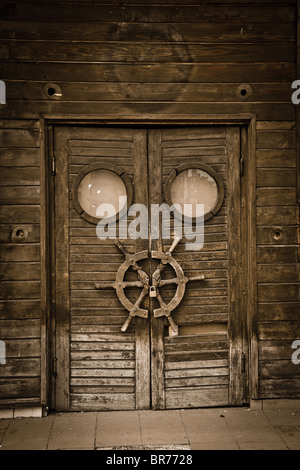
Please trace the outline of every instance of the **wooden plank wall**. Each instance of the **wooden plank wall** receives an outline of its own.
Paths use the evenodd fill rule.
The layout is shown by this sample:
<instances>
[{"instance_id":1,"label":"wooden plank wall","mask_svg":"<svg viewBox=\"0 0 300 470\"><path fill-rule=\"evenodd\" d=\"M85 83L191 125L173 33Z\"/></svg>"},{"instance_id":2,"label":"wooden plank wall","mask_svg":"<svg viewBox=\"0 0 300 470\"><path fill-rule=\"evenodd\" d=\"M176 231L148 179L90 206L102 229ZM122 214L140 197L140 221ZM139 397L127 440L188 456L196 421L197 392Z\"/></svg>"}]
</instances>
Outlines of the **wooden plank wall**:
<instances>
[{"instance_id":1,"label":"wooden plank wall","mask_svg":"<svg viewBox=\"0 0 300 470\"><path fill-rule=\"evenodd\" d=\"M103 115L140 117L160 115L255 113L257 120L257 238L258 279L259 397L299 397L299 368L290 361L292 341L300 337L297 232L299 209L296 200L296 148L295 107L291 102L291 84L296 78L296 0L268 0L164 0L130 1L84 2L79 0L23 1L6 1L0 0L0 76L7 84L7 105L0 105L0 115L4 120L2 124L1 181L5 188L1 195L1 214L3 253L1 260L4 264L1 309L1 338L11 336L10 354L19 354L26 337L26 350L15 362L4 388L3 397L37 397L39 392L37 365L39 353L39 264L39 240L37 235L39 221L38 118L46 116L61 118L96 118ZM13 224L26 224L33 227L27 242L22 244L11 243L9 236ZM53 82L61 93L48 96L47 91ZM12 386L13 381L19 382L17 387ZM33 357L24 359L23 354Z\"/></svg>"},{"instance_id":2,"label":"wooden plank wall","mask_svg":"<svg viewBox=\"0 0 300 470\"><path fill-rule=\"evenodd\" d=\"M7 359L7 365L0 367L0 398L4 405L11 399L17 403L25 399L31 402L40 402L40 391L41 387L40 372L41 347L40 349L41 310L40 233L40 139L39 121L10 121L2 120L0 126L0 183L1 187L0 200L1 204L0 209L0 253L1 275L0 311L0 337L6 343ZM14 241L13 233L18 230L28 233L28 238L22 242L22 237Z\"/></svg>"}]
</instances>

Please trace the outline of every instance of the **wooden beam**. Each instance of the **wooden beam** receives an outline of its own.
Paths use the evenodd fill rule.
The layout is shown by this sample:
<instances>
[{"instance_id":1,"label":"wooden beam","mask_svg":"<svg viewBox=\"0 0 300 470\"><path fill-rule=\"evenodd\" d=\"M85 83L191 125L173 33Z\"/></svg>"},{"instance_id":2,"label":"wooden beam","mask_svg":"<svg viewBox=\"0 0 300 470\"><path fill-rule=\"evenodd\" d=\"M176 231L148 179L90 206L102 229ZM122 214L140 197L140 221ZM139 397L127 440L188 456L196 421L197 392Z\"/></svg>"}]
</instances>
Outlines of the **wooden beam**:
<instances>
[{"instance_id":1,"label":"wooden beam","mask_svg":"<svg viewBox=\"0 0 300 470\"><path fill-rule=\"evenodd\" d=\"M142 318L136 317L135 322L136 354L136 409L150 409L150 352L149 321ZM143 129L134 131L133 144L134 174L134 202L148 206L148 190L147 155L147 131ZM135 244L136 251L148 250L148 240L138 239Z\"/></svg>"},{"instance_id":2,"label":"wooden beam","mask_svg":"<svg viewBox=\"0 0 300 470\"><path fill-rule=\"evenodd\" d=\"M297 133L297 201L300 205L300 106L299 104L296 108ZM297 75L297 79L299 79L300 75L300 0L298 0L297 5L297 69L296 67Z\"/></svg>"}]
</instances>

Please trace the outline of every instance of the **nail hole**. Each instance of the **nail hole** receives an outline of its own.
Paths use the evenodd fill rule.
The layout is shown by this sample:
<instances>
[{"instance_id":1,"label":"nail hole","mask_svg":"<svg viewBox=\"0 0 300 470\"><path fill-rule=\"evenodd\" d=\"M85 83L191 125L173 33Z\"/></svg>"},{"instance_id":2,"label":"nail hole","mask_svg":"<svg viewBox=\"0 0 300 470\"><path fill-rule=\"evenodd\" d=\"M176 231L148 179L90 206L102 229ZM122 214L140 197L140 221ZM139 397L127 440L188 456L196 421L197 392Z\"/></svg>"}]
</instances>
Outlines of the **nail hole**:
<instances>
[{"instance_id":1,"label":"nail hole","mask_svg":"<svg viewBox=\"0 0 300 470\"><path fill-rule=\"evenodd\" d=\"M49 87L47 91L49 96L53 96L56 92L56 91L53 87Z\"/></svg>"},{"instance_id":2,"label":"nail hole","mask_svg":"<svg viewBox=\"0 0 300 470\"><path fill-rule=\"evenodd\" d=\"M49 83L44 86L44 92L48 98L53 99L60 99L58 98L62 96L62 91L59 85L58 85L54 83Z\"/></svg>"},{"instance_id":3,"label":"nail hole","mask_svg":"<svg viewBox=\"0 0 300 470\"><path fill-rule=\"evenodd\" d=\"M16 237L20 238L24 236L24 230L20 229L16 231Z\"/></svg>"},{"instance_id":4,"label":"nail hole","mask_svg":"<svg viewBox=\"0 0 300 470\"><path fill-rule=\"evenodd\" d=\"M282 233L278 230L274 232L274 237L276 240L281 238L282 234Z\"/></svg>"},{"instance_id":5,"label":"nail hole","mask_svg":"<svg viewBox=\"0 0 300 470\"><path fill-rule=\"evenodd\" d=\"M242 96L246 96L247 94L247 90L246 89L242 89L240 93Z\"/></svg>"}]
</instances>

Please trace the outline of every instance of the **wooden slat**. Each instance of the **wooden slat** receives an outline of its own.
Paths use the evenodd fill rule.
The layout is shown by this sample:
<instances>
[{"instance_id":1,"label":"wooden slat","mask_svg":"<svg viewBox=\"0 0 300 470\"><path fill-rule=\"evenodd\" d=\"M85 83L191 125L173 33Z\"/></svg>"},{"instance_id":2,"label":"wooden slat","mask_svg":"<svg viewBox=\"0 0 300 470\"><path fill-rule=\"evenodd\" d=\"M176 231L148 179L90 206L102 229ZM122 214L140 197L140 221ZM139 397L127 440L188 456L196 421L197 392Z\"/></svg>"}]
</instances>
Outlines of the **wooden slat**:
<instances>
[{"instance_id":1,"label":"wooden slat","mask_svg":"<svg viewBox=\"0 0 300 470\"><path fill-rule=\"evenodd\" d=\"M8 298L17 299L40 299L40 292L41 288L40 281L29 281L4 281L2 282L0 298L4 300Z\"/></svg>"},{"instance_id":2,"label":"wooden slat","mask_svg":"<svg viewBox=\"0 0 300 470\"><path fill-rule=\"evenodd\" d=\"M185 22L198 23L200 22L209 23L213 22L220 23L228 22L240 24L241 18L247 17L248 22L257 23L272 22L293 23L295 20L295 9L289 6L279 5L274 8L263 7L259 5L254 8L245 4L242 8L236 5L229 8L223 4L217 7L208 5L202 6L166 6L162 5L158 6L131 5L121 8L117 5L98 5L92 4L86 5L78 4L70 5L62 4L60 7L60 15L66 22L75 21L81 21L83 17L87 21L95 21L95 19L102 22L126 22L130 21L134 18L135 22L152 22L156 23L167 22L181 23ZM57 10L49 4L40 4L36 3L30 4L16 3L14 10L5 9L3 6L0 11L2 19L46 21L57 21Z\"/></svg>"},{"instance_id":3,"label":"wooden slat","mask_svg":"<svg viewBox=\"0 0 300 470\"><path fill-rule=\"evenodd\" d=\"M295 149L296 147L296 134L295 130L281 130L276 131L257 131L257 149L286 149L290 148Z\"/></svg>"},{"instance_id":4,"label":"wooden slat","mask_svg":"<svg viewBox=\"0 0 300 470\"><path fill-rule=\"evenodd\" d=\"M28 185L30 186L35 185L39 185L40 181L40 175L38 167L15 167L5 167L1 168L0 177L0 182L1 186L15 186Z\"/></svg>"},{"instance_id":5,"label":"wooden slat","mask_svg":"<svg viewBox=\"0 0 300 470\"><path fill-rule=\"evenodd\" d=\"M7 320L0 320L1 328L1 338L4 340L8 339L29 338L40 338L40 320L34 319L29 319L23 320L25 319L12 320L7 319Z\"/></svg>"},{"instance_id":6,"label":"wooden slat","mask_svg":"<svg viewBox=\"0 0 300 470\"><path fill-rule=\"evenodd\" d=\"M204 360L208 361L210 360L214 360L218 358L221 359L228 359L228 350L223 350L225 351L218 351L213 353L211 352L197 352L193 351L189 352L167 353L165 357L167 362L168 361L176 362L187 361L195 361L200 360L198 361Z\"/></svg>"},{"instance_id":7,"label":"wooden slat","mask_svg":"<svg viewBox=\"0 0 300 470\"><path fill-rule=\"evenodd\" d=\"M13 261L21 262L25 262L29 261L34 262L40 260L40 245L32 243L33 244L22 245L24 244L0 244L0 260L4 261L15 262Z\"/></svg>"},{"instance_id":8,"label":"wooden slat","mask_svg":"<svg viewBox=\"0 0 300 470\"><path fill-rule=\"evenodd\" d=\"M31 339L25 338L27 339L11 339L5 342L6 346L6 357L9 358L17 357L21 358L30 357L40 357L41 343L40 339Z\"/></svg>"},{"instance_id":9,"label":"wooden slat","mask_svg":"<svg viewBox=\"0 0 300 470\"><path fill-rule=\"evenodd\" d=\"M299 302L270 302L266 303L258 303L257 309L258 311L258 316L261 322L284 321L297 321L299 317Z\"/></svg>"},{"instance_id":10,"label":"wooden slat","mask_svg":"<svg viewBox=\"0 0 300 470\"><path fill-rule=\"evenodd\" d=\"M298 208L295 204L295 206L283 206L279 207L273 206L261 207L257 207L257 226L270 226L274 227L274 222L278 226L283 225L286 229L286 226L291 225L297 225L298 212Z\"/></svg>"},{"instance_id":11,"label":"wooden slat","mask_svg":"<svg viewBox=\"0 0 300 470\"><path fill-rule=\"evenodd\" d=\"M258 258L258 263L277 264L290 264L297 263L298 259L297 250L297 246L274 246L270 247L266 246L258 246L257 252Z\"/></svg>"},{"instance_id":12,"label":"wooden slat","mask_svg":"<svg viewBox=\"0 0 300 470\"><path fill-rule=\"evenodd\" d=\"M281 340L283 339L291 341L291 345L295 338L299 338L300 330L299 322L295 321L283 322L280 323L280 329L278 326L279 322L274 321L267 323L263 323L259 325L259 336L260 340L269 340L267 341L276 340Z\"/></svg>"},{"instance_id":13,"label":"wooden slat","mask_svg":"<svg viewBox=\"0 0 300 470\"><path fill-rule=\"evenodd\" d=\"M40 148L4 148L0 150L0 166L15 167L21 166L32 167L38 167L40 163Z\"/></svg>"},{"instance_id":14,"label":"wooden slat","mask_svg":"<svg viewBox=\"0 0 300 470\"><path fill-rule=\"evenodd\" d=\"M286 283L282 284L277 283L263 284L258 284L258 299L263 302L266 301L295 301L300 300L300 287L299 283L290 284ZM294 282L299 281L295 277Z\"/></svg>"},{"instance_id":15,"label":"wooden slat","mask_svg":"<svg viewBox=\"0 0 300 470\"><path fill-rule=\"evenodd\" d=\"M20 377L16 378L10 378L6 377L5 379L0 379L0 397L1 401L7 399L11 404L13 398L18 398L22 397L23 399L28 398L40 397L40 381L39 377L28 377L24 378Z\"/></svg>"},{"instance_id":16,"label":"wooden slat","mask_svg":"<svg viewBox=\"0 0 300 470\"><path fill-rule=\"evenodd\" d=\"M1 75L4 79L13 80L19 77L23 80L38 80L42 77L49 82L54 81L73 81L76 76L76 81L95 82L101 78L101 81L128 83L135 82L180 83L184 77L191 83L219 83L222 76L222 83L231 83L234 76L236 83L243 83L254 82L258 83L271 81L276 82L294 82L294 65L290 63L262 63L254 64L250 63L244 64L187 64L183 65L177 64L169 64L168 68L161 64L153 64L151 68L146 68L140 64L123 64L119 65L107 64L93 64L85 63L79 64L65 63L63 69L60 63L49 62L45 71L45 64L38 62L14 61L13 63L3 60L0 69ZM272 118L263 118L260 120L272 120ZM285 120L284 115L278 120Z\"/></svg>"},{"instance_id":17,"label":"wooden slat","mask_svg":"<svg viewBox=\"0 0 300 470\"><path fill-rule=\"evenodd\" d=\"M300 372L299 368L290 360L281 360L277 361L271 361L273 362L265 361L260 362L260 373L263 378L273 378L271 379L277 378L281 379L284 378L291 379L295 379L300 378Z\"/></svg>"},{"instance_id":18,"label":"wooden slat","mask_svg":"<svg viewBox=\"0 0 300 470\"><path fill-rule=\"evenodd\" d=\"M97 120L102 119L107 120L109 115L114 122L116 115L122 115L135 120L138 113L141 120L147 120L152 116L153 110L153 104L151 101L135 103L121 102L74 102L70 101L66 102L61 102L57 100L50 100L46 102L36 101L33 109L30 101L13 101L13 106L5 109L5 116L15 116L16 114L25 118L31 118L41 114L51 114L60 115L72 120L77 115L87 116L91 119ZM199 103L190 103L189 106L190 115L199 113L200 108L205 109L206 114L218 116L221 114L236 115L241 113L248 114L256 114L258 119L265 120L275 119L295 120L295 107L292 102L284 103L277 102L275 108L274 103L252 103L248 102L238 103L228 103L215 102L206 104L199 108ZM176 103L174 99L167 102L160 102L156 104L157 117L162 114L165 120L175 115L178 117L186 115L187 108L185 103ZM139 76L131 77L131 73L137 73L137 68L129 72L128 81L157 81L157 77L165 77L168 82L175 82L171 77L166 77L165 69L153 72L153 76L146 77L141 74ZM205 75L205 69L203 65L201 69L203 73L199 80L213 82L213 76L223 75L223 70L218 70L210 77ZM90 75L88 71L79 79L83 81ZM230 69L227 80L230 80L235 72ZM180 71L178 70L173 73L180 81ZM54 81L57 80L54 73L48 80ZM242 82L249 78L240 76L238 80ZM4 111L2 106L0 109L0 116L4 116ZM272 72L266 77L265 80L270 80L272 76ZM285 81L290 79L283 76L281 79ZM148 72L154 68L157 66L155 64ZM64 81L64 76L59 79ZM28 78L28 80L34 80L34 78ZM104 82L107 78L103 76ZM98 77L100 72L96 72ZM248 70L249 66L244 68ZM182 78L181 81L187 80ZM167 109L167 117L165 113Z\"/></svg>"},{"instance_id":19,"label":"wooden slat","mask_svg":"<svg viewBox=\"0 0 300 470\"><path fill-rule=\"evenodd\" d=\"M166 395L166 405L167 409L190 408L199 407L224 406L228 405L229 401L228 396L228 385L218 385L220 386L200 387L182 388L168 389Z\"/></svg>"},{"instance_id":20,"label":"wooden slat","mask_svg":"<svg viewBox=\"0 0 300 470\"><path fill-rule=\"evenodd\" d=\"M78 342L72 341L70 347L71 345L71 351L73 350L78 352L81 351L115 351L113 350L122 351L134 351L134 342L122 342L121 344L118 342L100 342L102 343L96 342Z\"/></svg>"},{"instance_id":21,"label":"wooden slat","mask_svg":"<svg viewBox=\"0 0 300 470\"><path fill-rule=\"evenodd\" d=\"M20 203L32 205L36 205L40 203L40 190L39 186L6 186L0 188L0 204L10 204L15 205Z\"/></svg>"},{"instance_id":22,"label":"wooden slat","mask_svg":"<svg viewBox=\"0 0 300 470\"><path fill-rule=\"evenodd\" d=\"M103 411L108 409L113 410L135 410L135 398L134 394L126 393L98 393L94 394L90 393L86 394L77 394L79 395L73 393L71 396L71 402L70 409L73 411L81 411L85 410L90 411Z\"/></svg>"},{"instance_id":23,"label":"wooden slat","mask_svg":"<svg viewBox=\"0 0 300 470\"><path fill-rule=\"evenodd\" d=\"M296 205L297 200L296 197L296 188L258 188L257 193L257 206L283 206Z\"/></svg>"},{"instance_id":24,"label":"wooden slat","mask_svg":"<svg viewBox=\"0 0 300 470\"><path fill-rule=\"evenodd\" d=\"M73 387L80 386L84 386L88 385L93 386L107 386L105 387L111 386L115 387L120 386L133 386L134 384L134 379L132 378L112 378L79 378L73 377L71 380L71 384Z\"/></svg>"},{"instance_id":25,"label":"wooden slat","mask_svg":"<svg viewBox=\"0 0 300 470\"><path fill-rule=\"evenodd\" d=\"M34 130L16 129L0 129L0 145L3 147L8 147L12 148L19 147L39 147L40 140L40 136L39 132Z\"/></svg>"},{"instance_id":26,"label":"wooden slat","mask_svg":"<svg viewBox=\"0 0 300 470\"><path fill-rule=\"evenodd\" d=\"M89 101L93 102L108 101L125 101L129 102L148 101L152 101L203 102L262 102L290 102L291 95L290 88L290 83L277 81L276 83L250 83L251 91L246 97L242 95L238 83L186 83L184 87L178 83L166 84L138 83L122 84L114 82L99 83L95 82L89 82L88 88L85 83L69 81L67 83L56 81L62 90L62 96L58 99L63 102L74 101ZM50 100L45 90L47 88L47 82L38 81L32 82L17 80L6 80L7 94L10 100Z\"/></svg>"},{"instance_id":27,"label":"wooden slat","mask_svg":"<svg viewBox=\"0 0 300 470\"><path fill-rule=\"evenodd\" d=\"M71 351L71 360L77 361L86 360L101 360L105 359L116 360L120 359L121 360L129 359L131 360L135 358L135 353L130 351L94 351L88 350L90 351Z\"/></svg>"},{"instance_id":28,"label":"wooden slat","mask_svg":"<svg viewBox=\"0 0 300 470\"><path fill-rule=\"evenodd\" d=\"M201 389L206 386L211 386L228 385L229 379L225 376L217 377L199 377L195 378L169 379L166 380L166 389L186 388L191 387L201 387ZM167 392L168 394L168 389Z\"/></svg>"},{"instance_id":29,"label":"wooden slat","mask_svg":"<svg viewBox=\"0 0 300 470\"><path fill-rule=\"evenodd\" d=\"M1 224L0 227L0 242L3 243L11 243L12 241L12 233L14 229L19 228L25 230L27 230L28 236L26 243L38 243L40 240L40 228L39 224Z\"/></svg>"},{"instance_id":30,"label":"wooden slat","mask_svg":"<svg viewBox=\"0 0 300 470\"><path fill-rule=\"evenodd\" d=\"M39 377L40 373L40 358L8 358L5 367L0 367L0 377L14 378L21 377Z\"/></svg>"},{"instance_id":31,"label":"wooden slat","mask_svg":"<svg viewBox=\"0 0 300 470\"><path fill-rule=\"evenodd\" d=\"M298 241L297 228L296 226L285 226L280 225L273 227L258 227L257 232L257 240L260 245L296 245Z\"/></svg>"},{"instance_id":32,"label":"wooden slat","mask_svg":"<svg viewBox=\"0 0 300 470\"><path fill-rule=\"evenodd\" d=\"M259 149L256 151L257 161L257 167L260 168L296 168L296 149Z\"/></svg>"},{"instance_id":33,"label":"wooden slat","mask_svg":"<svg viewBox=\"0 0 300 470\"><path fill-rule=\"evenodd\" d=\"M291 343L288 341L261 341L259 347L260 360L264 362L276 360L291 360L291 356L293 351L291 347Z\"/></svg>"},{"instance_id":34,"label":"wooden slat","mask_svg":"<svg viewBox=\"0 0 300 470\"><path fill-rule=\"evenodd\" d=\"M137 42L131 43L83 43L79 42L73 43L52 41L53 47L49 48L47 42L39 42L12 41L0 43L3 58L12 60L49 61L69 61L118 63L127 61L162 63L172 63L181 61L197 63L202 62L224 63L259 62L295 62L295 53L293 45L279 45L275 48L271 45L253 45L243 44L235 45L229 44L218 45L190 44L188 49L184 43L171 44L165 43L141 43Z\"/></svg>"},{"instance_id":35,"label":"wooden slat","mask_svg":"<svg viewBox=\"0 0 300 470\"><path fill-rule=\"evenodd\" d=\"M299 378L277 379L260 379L260 387L259 392L261 398L275 398L279 399L283 397L288 398L298 398L300 391L300 383Z\"/></svg>"},{"instance_id":36,"label":"wooden slat","mask_svg":"<svg viewBox=\"0 0 300 470\"><path fill-rule=\"evenodd\" d=\"M293 169L257 169L257 187L294 187L296 183L296 171Z\"/></svg>"},{"instance_id":37,"label":"wooden slat","mask_svg":"<svg viewBox=\"0 0 300 470\"><path fill-rule=\"evenodd\" d=\"M26 319L35 319L40 318L41 312L41 304L40 300L6 300L4 301L0 301L0 318L5 320L14 319L23 319L23 321ZM2 336L2 329L1 331L1 338Z\"/></svg>"},{"instance_id":38,"label":"wooden slat","mask_svg":"<svg viewBox=\"0 0 300 470\"><path fill-rule=\"evenodd\" d=\"M78 369L79 368L71 368L70 374L71 378L74 377L81 378L85 377L92 378L134 378L135 374L134 369L104 369L97 367L92 369L87 365L86 369L82 368Z\"/></svg>"},{"instance_id":39,"label":"wooden slat","mask_svg":"<svg viewBox=\"0 0 300 470\"><path fill-rule=\"evenodd\" d=\"M69 41L78 40L79 31L81 41L141 41L173 41L172 34L175 30L181 42L219 43L219 41L234 43L295 43L294 31L287 23L277 22L256 23L242 29L236 24L230 22L210 23L199 22L195 24L191 23L143 23L138 23L131 21L127 23L115 24L113 28L110 23L94 22L88 22L82 17L79 22L50 21L36 22L30 20L24 21L5 21L1 18L0 27L0 37L4 39L45 40L55 40L59 39Z\"/></svg>"},{"instance_id":40,"label":"wooden slat","mask_svg":"<svg viewBox=\"0 0 300 470\"><path fill-rule=\"evenodd\" d=\"M280 282L296 282L299 278L300 269L299 264L288 264L284 265L258 265L257 270L258 278L258 282L262 282L266 283L275 282L279 283Z\"/></svg>"}]
</instances>

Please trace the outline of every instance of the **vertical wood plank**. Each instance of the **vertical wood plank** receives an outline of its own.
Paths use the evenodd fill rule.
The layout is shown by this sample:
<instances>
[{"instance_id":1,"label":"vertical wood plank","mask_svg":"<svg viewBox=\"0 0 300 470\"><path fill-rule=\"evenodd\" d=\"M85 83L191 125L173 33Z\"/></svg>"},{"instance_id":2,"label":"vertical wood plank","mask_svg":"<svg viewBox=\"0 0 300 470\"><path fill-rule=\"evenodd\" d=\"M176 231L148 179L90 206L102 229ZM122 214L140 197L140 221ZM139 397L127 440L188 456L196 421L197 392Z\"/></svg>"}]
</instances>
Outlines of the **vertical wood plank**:
<instances>
[{"instance_id":1,"label":"vertical wood plank","mask_svg":"<svg viewBox=\"0 0 300 470\"><path fill-rule=\"evenodd\" d=\"M156 410L161 409L165 409L165 395L164 372L164 318L155 318L151 315L151 378L152 408ZM149 199L152 204L160 204L163 202L162 197L162 168L161 145L161 130L157 129L152 129L148 131L148 154L149 176ZM161 229L160 232L160 240L150 240L150 246L151 250L162 250ZM150 304L152 312L154 305L153 298ZM150 272L153 272L152 267Z\"/></svg>"},{"instance_id":2,"label":"vertical wood plank","mask_svg":"<svg viewBox=\"0 0 300 470\"><path fill-rule=\"evenodd\" d=\"M149 321L136 316L135 321L136 349L136 409L150 409L150 344ZM135 130L133 134L133 148L134 170L134 202L143 204L148 208L148 179L147 156L147 130ZM136 251L148 250L148 240L137 239L136 242Z\"/></svg>"},{"instance_id":3,"label":"vertical wood plank","mask_svg":"<svg viewBox=\"0 0 300 470\"><path fill-rule=\"evenodd\" d=\"M41 133L40 186L40 197L41 211L40 232L41 254L41 404L44 406L49 405L49 349L48 347L49 343L48 339L49 331L49 302L50 298L49 283L49 274L48 270L49 266L49 252L48 247L49 227L48 223L49 217L49 204L48 197L49 193L47 164L48 160L47 158L49 151L52 152L49 142L49 132L47 136L44 120L40 120L41 129ZM52 134L50 138L52 145ZM48 152L45 151L48 147Z\"/></svg>"},{"instance_id":4,"label":"vertical wood plank","mask_svg":"<svg viewBox=\"0 0 300 470\"><path fill-rule=\"evenodd\" d=\"M247 251L249 255L247 270L247 290L248 294L247 305L248 314L247 319L248 325L249 347L249 376L250 380L249 385L250 399L259 399L258 390L259 380L258 376L259 372L258 355L258 336L257 313L257 248L256 244L257 238L256 202L256 118L253 117L248 127L247 142L247 163L245 176L247 189L247 200L246 204L248 216L247 223L247 238L248 242Z\"/></svg>"},{"instance_id":5,"label":"vertical wood plank","mask_svg":"<svg viewBox=\"0 0 300 470\"><path fill-rule=\"evenodd\" d=\"M241 319L241 332L242 352L244 356L244 365L243 363L244 371L244 379L243 383L244 387L243 394L243 403L249 403L249 383L248 379L249 357L248 338L247 319L248 307L247 303L248 301L247 294L248 290L247 285L248 279L248 275L247 271L249 263L248 236L248 221L247 202L248 190L246 182L249 162L247 146L248 145L247 128L243 126L240 129L240 157L244 162L244 174L241 178L241 224L240 222L241 230L241 275L241 290L242 292L240 297Z\"/></svg>"},{"instance_id":6,"label":"vertical wood plank","mask_svg":"<svg viewBox=\"0 0 300 470\"><path fill-rule=\"evenodd\" d=\"M243 384L244 378L242 370L243 339L242 334L241 288L242 255L241 250L241 195L240 168L239 164L240 156L240 129L237 127L228 127L226 130L226 144L228 159L228 192L227 197L228 211L227 215L228 219L228 246L229 268L229 318L228 325L229 347L230 378L229 381L229 401L231 405L238 405L243 403Z\"/></svg>"},{"instance_id":7,"label":"vertical wood plank","mask_svg":"<svg viewBox=\"0 0 300 470\"><path fill-rule=\"evenodd\" d=\"M68 131L67 127L55 128L54 139L54 153L56 160L55 191L55 248L56 258L55 281L55 315L56 349L55 354L57 361L57 370L55 392L56 411L68 411L70 398L69 345L70 324L69 311L69 209L68 170L68 157L67 153Z\"/></svg>"},{"instance_id":8,"label":"vertical wood plank","mask_svg":"<svg viewBox=\"0 0 300 470\"><path fill-rule=\"evenodd\" d=\"M296 143L297 151L297 201L300 205L300 104L296 108L296 112L297 134ZM296 58L297 64L296 63L297 78L299 81L300 77L300 0L298 0L297 3L297 54Z\"/></svg>"}]
</instances>

